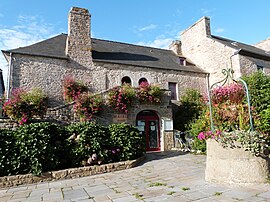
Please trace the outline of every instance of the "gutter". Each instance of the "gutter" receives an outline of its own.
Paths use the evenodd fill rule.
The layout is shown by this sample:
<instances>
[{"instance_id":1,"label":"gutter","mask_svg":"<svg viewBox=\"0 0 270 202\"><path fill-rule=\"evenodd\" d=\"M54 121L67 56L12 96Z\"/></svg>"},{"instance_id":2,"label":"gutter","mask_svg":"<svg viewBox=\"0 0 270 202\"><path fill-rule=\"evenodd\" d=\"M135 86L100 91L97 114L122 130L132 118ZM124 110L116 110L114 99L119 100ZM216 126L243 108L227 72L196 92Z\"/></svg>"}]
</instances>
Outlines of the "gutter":
<instances>
[{"instance_id":1,"label":"gutter","mask_svg":"<svg viewBox=\"0 0 270 202\"><path fill-rule=\"evenodd\" d=\"M10 82L12 74L12 52L10 52L10 57L8 70L7 81L7 86L6 99L8 100L9 99L10 91Z\"/></svg>"}]
</instances>

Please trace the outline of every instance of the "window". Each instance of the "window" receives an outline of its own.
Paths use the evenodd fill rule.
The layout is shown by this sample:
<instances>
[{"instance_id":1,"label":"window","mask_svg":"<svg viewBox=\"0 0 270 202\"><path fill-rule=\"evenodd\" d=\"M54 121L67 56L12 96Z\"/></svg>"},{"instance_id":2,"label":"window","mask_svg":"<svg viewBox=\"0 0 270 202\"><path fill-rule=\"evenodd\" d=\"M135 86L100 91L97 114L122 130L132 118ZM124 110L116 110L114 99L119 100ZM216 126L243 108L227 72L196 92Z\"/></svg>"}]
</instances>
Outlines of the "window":
<instances>
[{"instance_id":1,"label":"window","mask_svg":"<svg viewBox=\"0 0 270 202\"><path fill-rule=\"evenodd\" d=\"M146 78L143 78L139 79L139 83L138 81L139 85L142 85L140 84L144 82L148 83L147 79Z\"/></svg>"},{"instance_id":2,"label":"window","mask_svg":"<svg viewBox=\"0 0 270 202\"><path fill-rule=\"evenodd\" d=\"M186 61L185 58L179 58L180 64L180 65L185 66L186 65Z\"/></svg>"},{"instance_id":3,"label":"window","mask_svg":"<svg viewBox=\"0 0 270 202\"><path fill-rule=\"evenodd\" d=\"M131 85L131 81L130 77L126 76L124 77L123 77L121 81L122 85L124 84L128 84Z\"/></svg>"},{"instance_id":4,"label":"window","mask_svg":"<svg viewBox=\"0 0 270 202\"><path fill-rule=\"evenodd\" d=\"M257 71L265 72L264 71L264 70L263 66L257 65Z\"/></svg>"},{"instance_id":5,"label":"window","mask_svg":"<svg viewBox=\"0 0 270 202\"><path fill-rule=\"evenodd\" d=\"M171 92L171 100L177 100L177 83L169 82L168 85L169 85L169 89Z\"/></svg>"}]
</instances>

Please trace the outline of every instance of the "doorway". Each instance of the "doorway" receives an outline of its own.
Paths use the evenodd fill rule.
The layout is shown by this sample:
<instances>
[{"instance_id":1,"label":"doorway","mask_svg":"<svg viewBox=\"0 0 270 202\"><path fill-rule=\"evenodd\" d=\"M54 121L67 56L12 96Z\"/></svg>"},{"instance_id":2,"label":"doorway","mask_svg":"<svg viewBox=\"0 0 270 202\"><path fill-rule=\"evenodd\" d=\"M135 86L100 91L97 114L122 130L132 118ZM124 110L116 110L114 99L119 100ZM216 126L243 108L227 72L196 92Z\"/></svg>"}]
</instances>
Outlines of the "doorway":
<instances>
[{"instance_id":1,"label":"doorway","mask_svg":"<svg viewBox=\"0 0 270 202\"><path fill-rule=\"evenodd\" d=\"M160 135L159 118L155 111L149 110L144 110L139 113L136 118L136 125L141 135L143 135L144 138L145 136L146 147L146 151L160 151Z\"/></svg>"}]
</instances>

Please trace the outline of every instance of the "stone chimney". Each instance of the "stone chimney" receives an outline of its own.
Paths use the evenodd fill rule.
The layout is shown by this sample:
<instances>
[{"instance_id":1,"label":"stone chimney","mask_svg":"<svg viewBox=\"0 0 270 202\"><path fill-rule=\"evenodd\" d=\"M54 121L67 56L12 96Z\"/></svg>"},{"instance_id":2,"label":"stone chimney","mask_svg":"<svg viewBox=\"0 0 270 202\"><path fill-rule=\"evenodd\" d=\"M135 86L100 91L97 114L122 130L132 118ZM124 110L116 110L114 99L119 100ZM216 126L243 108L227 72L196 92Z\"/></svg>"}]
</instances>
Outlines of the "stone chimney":
<instances>
[{"instance_id":1,"label":"stone chimney","mask_svg":"<svg viewBox=\"0 0 270 202\"><path fill-rule=\"evenodd\" d=\"M91 15L90 15L88 10L83 8L72 7L68 17L68 35L66 45L66 54L73 60L82 65L87 67L92 64L91 40L91 28L90 21Z\"/></svg>"},{"instance_id":2,"label":"stone chimney","mask_svg":"<svg viewBox=\"0 0 270 202\"><path fill-rule=\"evenodd\" d=\"M181 56L182 55L181 46L181 41L177 40L176 40L172 41L173 42L169 45L169 49L175 53L176 55Z\"/></svg>"}]
</instances>

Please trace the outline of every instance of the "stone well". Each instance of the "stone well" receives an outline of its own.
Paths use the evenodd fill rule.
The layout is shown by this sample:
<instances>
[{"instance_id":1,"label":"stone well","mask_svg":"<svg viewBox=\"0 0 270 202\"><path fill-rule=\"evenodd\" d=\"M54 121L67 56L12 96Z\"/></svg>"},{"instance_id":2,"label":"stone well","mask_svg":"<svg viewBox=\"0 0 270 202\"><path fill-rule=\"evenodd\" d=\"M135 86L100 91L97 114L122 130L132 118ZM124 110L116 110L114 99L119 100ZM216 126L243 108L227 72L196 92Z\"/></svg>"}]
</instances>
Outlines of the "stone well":
<instances>
[{"instance_id":1,"label":"stone well","mask_svg":"<svg viewBox=\"0 0 270 202\"><path fill-rule=\"evenodd\" d=\"M219 143L211 139L207 139L207 156L205 176L206 181L212 182L223 183L243 184L262 183L266 183L270 175L270 162L269 158L256 157L248 151L246 151L242 148L223 148Z\"/></svg>"}]
</instances>

